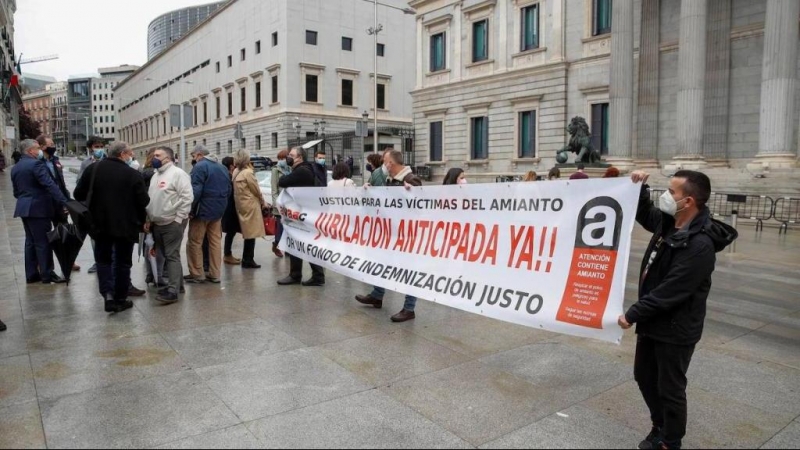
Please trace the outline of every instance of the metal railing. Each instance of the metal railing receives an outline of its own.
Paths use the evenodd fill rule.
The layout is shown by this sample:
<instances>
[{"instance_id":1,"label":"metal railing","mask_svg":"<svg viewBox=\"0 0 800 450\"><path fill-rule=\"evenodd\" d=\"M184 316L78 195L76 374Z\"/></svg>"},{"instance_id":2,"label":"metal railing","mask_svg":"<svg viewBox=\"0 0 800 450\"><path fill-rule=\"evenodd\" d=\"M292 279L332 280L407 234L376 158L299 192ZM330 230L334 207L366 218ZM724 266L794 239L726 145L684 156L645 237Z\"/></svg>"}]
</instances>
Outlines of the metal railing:
<instances>
[{"instance_id":1,"label":"metal railing","mask_svg":"<svg viewBox=\"0 0 800 450\"><path fill-rule=\"evenodd\" d=\"M779 234L782 232L788 232L788 228L790 224L796 224L800 222L800 198L783 197L778 199L774 202L773 215L774 218L781 223Z\"/></svg>"}]
</instances>

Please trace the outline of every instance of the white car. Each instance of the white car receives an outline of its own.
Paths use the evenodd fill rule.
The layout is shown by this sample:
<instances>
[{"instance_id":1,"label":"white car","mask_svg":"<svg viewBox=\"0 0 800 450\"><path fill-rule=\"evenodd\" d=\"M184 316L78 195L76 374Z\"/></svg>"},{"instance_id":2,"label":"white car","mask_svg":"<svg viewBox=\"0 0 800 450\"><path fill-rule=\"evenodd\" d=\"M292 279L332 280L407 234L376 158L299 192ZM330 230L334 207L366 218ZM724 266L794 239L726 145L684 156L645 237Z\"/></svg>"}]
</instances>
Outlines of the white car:
<instances>
[{"instance_id":1,"label":"white car","mask_svg":"<svg viewBox=\"0 0 800 450\"><path fill-rule=\"evenodd\" d=\"M272 206L272 171L260 171L255 173L262 195L264 202L268 205Z\"/></svg>"}]
</instances>

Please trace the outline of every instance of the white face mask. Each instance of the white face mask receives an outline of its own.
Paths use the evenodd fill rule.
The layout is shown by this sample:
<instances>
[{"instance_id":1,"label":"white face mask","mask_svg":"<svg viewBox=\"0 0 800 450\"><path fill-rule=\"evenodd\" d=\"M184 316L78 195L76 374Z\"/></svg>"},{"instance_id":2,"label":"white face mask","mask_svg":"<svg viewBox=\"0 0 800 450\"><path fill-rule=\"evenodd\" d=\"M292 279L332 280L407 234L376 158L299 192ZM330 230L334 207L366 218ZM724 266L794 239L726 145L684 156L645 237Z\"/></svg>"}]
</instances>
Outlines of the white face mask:
<instances>
[{"instance_id":1,"label":"white face mask","mask_svg":"<svg viewBox=\"0 0 800 450\"><path fill-rule=\"evenodd\" d=\"M382 167L381 165L381 169L384 175L389 175L389 171L385 164Z\"/></svg>"},{"instance_id":2,"label":"white face mask","mask_svg":"<svg viewBox=\"0 0 800 450\"><path fill-rule=\"evenodd\" d=\"M682 208L680 211L677 208L677 202L685 200L685 198L678 201L675 200L672 195L669 191L665 191L662 195L659 200L659 209L666 214L674 217L677 213L683 210Z\"/></svg>"}]
</instances>

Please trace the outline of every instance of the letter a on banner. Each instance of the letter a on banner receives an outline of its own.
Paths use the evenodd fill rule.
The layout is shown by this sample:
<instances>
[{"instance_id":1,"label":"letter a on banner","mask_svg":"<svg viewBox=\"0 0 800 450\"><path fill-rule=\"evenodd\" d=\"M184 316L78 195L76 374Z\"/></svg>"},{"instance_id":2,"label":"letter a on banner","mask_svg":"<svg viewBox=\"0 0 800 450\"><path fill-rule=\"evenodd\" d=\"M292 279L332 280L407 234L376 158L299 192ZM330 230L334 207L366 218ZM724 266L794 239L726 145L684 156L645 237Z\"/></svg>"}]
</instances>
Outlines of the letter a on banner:
<instances>
[{"instance_id":1,"label":"letter a on banner","mask_svg":"<svg viewBox=\"0 0 800 450\"><path fill-rule=\"evenodd\" d=\"M557 321L598 329L602 329L603 318L610 295L619 247L622 224L622 209L619 203L611 197L598 197L588 202L579 213L575 245L566 288L556 317Z\"/></svg>"}]
</instances>

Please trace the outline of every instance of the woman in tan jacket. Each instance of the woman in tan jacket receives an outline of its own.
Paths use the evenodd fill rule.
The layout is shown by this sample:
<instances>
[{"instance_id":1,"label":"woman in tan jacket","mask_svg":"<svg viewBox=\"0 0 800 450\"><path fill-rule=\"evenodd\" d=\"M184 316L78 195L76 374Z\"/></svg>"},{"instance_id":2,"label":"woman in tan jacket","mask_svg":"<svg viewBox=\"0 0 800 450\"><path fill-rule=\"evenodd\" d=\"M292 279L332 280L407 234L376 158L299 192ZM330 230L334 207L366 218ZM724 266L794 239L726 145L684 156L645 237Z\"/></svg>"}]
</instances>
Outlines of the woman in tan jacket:
<instances>
[{"instance_id":1,"label":"woman in tan jacket","mask_svg":"<svg viewBox=\"0 0 800 450\"><path fill-rule=\"evenodd\" d=\"M233 175L234 198L244 240L244 249L241 267L249 269L257 269L262 267L254 262L255 240L265 236L265 231L262 212L266 207L257 181L250 163L250 153L245 150L239 150L234 157L234 164L236 168Z\"/></svg>"}]
</instances>

